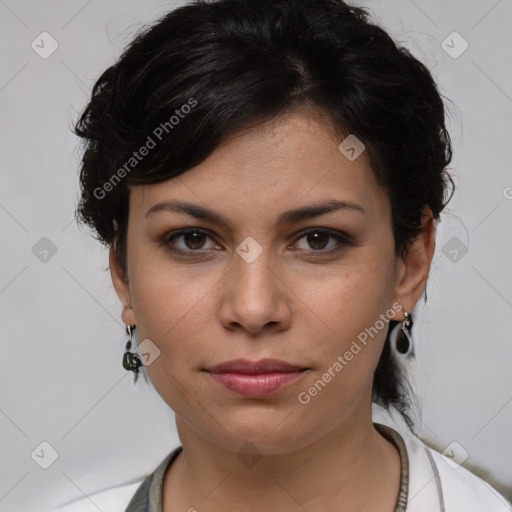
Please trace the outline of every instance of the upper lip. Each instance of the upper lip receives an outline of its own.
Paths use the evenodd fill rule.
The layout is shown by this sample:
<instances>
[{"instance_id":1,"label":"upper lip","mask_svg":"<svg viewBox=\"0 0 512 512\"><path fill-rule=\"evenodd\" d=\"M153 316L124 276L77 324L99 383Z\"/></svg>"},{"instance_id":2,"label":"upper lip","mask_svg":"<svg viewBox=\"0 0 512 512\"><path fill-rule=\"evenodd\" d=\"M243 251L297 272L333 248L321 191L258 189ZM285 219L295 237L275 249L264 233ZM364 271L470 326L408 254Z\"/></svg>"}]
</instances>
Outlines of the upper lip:
<instances>
[{"instance_id":1,"label":"upper lip","mask_svg":"<svg viewBox=\"0 0 512 512\"><path fill-rule=\"evenodd\" d=\"M255 374L262 374L276 372L295 372L305 370L306 368L297 366L280 360L268 358L253 362L243 359L237 359L224 362L209 368L206 370L212 373L232 373Z\"/></svg>"}]
</instances>

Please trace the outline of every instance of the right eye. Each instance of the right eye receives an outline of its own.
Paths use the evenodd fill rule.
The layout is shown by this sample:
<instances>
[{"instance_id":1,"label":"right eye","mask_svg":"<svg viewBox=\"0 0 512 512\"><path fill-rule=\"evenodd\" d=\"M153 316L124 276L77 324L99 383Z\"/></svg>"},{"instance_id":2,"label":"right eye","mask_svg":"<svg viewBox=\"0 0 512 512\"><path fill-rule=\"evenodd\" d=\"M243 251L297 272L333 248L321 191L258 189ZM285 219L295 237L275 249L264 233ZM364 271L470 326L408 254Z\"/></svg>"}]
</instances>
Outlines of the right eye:
<instances>
[{"instance_id":1,"label":"right eye","mask_svg":"<svg viewBox=\"0 0 512 512\"><path fill-rule=\"evenodd\" d=\"M203 248L206 238L211 238L206 231L196 228L186 228L188 229L183 229L172 232L165 237L165 244L168 249L172 251L187 252L191 253L208 251L211 249L206 249L202 251L198 250ZM182 237L184 246L180 247L174 242Z\"/></svg>"}]
</instances>

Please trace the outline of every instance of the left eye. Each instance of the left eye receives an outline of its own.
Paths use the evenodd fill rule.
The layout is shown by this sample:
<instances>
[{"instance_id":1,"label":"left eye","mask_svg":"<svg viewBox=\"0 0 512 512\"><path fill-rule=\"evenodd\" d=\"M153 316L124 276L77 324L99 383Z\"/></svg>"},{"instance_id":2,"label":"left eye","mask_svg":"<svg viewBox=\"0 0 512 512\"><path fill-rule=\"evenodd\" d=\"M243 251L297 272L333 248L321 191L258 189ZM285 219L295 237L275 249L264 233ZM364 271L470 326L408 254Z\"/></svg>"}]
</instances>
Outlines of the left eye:
<instances>
[{"instance_id":1,"label":"left eye","mask_svg":"<svg viewBox=\"0 0 512 512\"><path fill-rule=\"evenodd\" d=\"M304 233L298 240L306 239L309 246L316 252L324 250L328 244L328 239L336 239L339 243L328 249L324 252L327 252L335 247L340 244L347 243L349 242L340 234L336 235L328 231L317 229L313 229ZM304 250L308 250L307 246Z\"/></svg>"}]
</instances>

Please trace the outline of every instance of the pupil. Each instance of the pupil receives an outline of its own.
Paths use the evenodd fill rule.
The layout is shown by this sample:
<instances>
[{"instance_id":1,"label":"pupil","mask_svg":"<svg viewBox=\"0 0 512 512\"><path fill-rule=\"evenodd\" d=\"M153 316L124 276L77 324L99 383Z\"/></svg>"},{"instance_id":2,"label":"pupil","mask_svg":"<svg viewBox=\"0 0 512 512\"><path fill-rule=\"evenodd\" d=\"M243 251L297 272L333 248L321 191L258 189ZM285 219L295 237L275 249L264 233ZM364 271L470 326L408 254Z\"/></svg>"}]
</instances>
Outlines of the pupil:
<instances>
[{"instance_id":1,"label":"pupil","mask_svg":"<svg viewBox=\"0 0 512 512\"><path fill-rule=\"evenodd\" d=\"M203 234L196 232L192 232L194 233L187 233L185 236L186 244L191 248L200 248L203 244L199 243L204 236ZM192 238L192 241L190 245L187 240L191 240ZM197 246L193 245L197 243Z\"/></svg>"},{"instance_id":2,"label":"pupil","mask_svg":"<svg viewBox=\"0 0 512 512\"><path fill-rule=\"evenodd\" d=\"M319 249L323 249L327 244L327 239L324 244L319 244L322 246L318 247L315 247L315 243L319 242L318 241L318 237L326 239L329 237L324 233L320 233L316 232L308 235L308 241L313 248Z\"/></svg>"}]
</instances>

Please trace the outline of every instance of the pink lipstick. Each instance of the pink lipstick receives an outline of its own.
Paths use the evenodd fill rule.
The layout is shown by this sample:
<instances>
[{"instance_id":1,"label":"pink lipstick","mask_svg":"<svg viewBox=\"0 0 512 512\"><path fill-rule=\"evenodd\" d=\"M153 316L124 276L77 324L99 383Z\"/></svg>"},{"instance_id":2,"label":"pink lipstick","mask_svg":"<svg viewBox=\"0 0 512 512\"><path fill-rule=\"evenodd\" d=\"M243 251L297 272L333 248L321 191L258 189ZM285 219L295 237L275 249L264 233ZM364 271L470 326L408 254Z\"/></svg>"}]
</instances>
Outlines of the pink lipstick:
<instances>
[{"instance_id":1,"label":"pink lipstick","mask_svg":"<svg viewBox=\"0 0 512 512\"><path fill-rule=\"evenodd\" d=\"M289 385L299 378L308 368L298 366L282 361L274 359L264 359L254 362L242 359L237 359L218 364L206 370L214 380L230 390L247 397L263 397L271 395L275 393Z\"/></svg>"}]
</instances>

